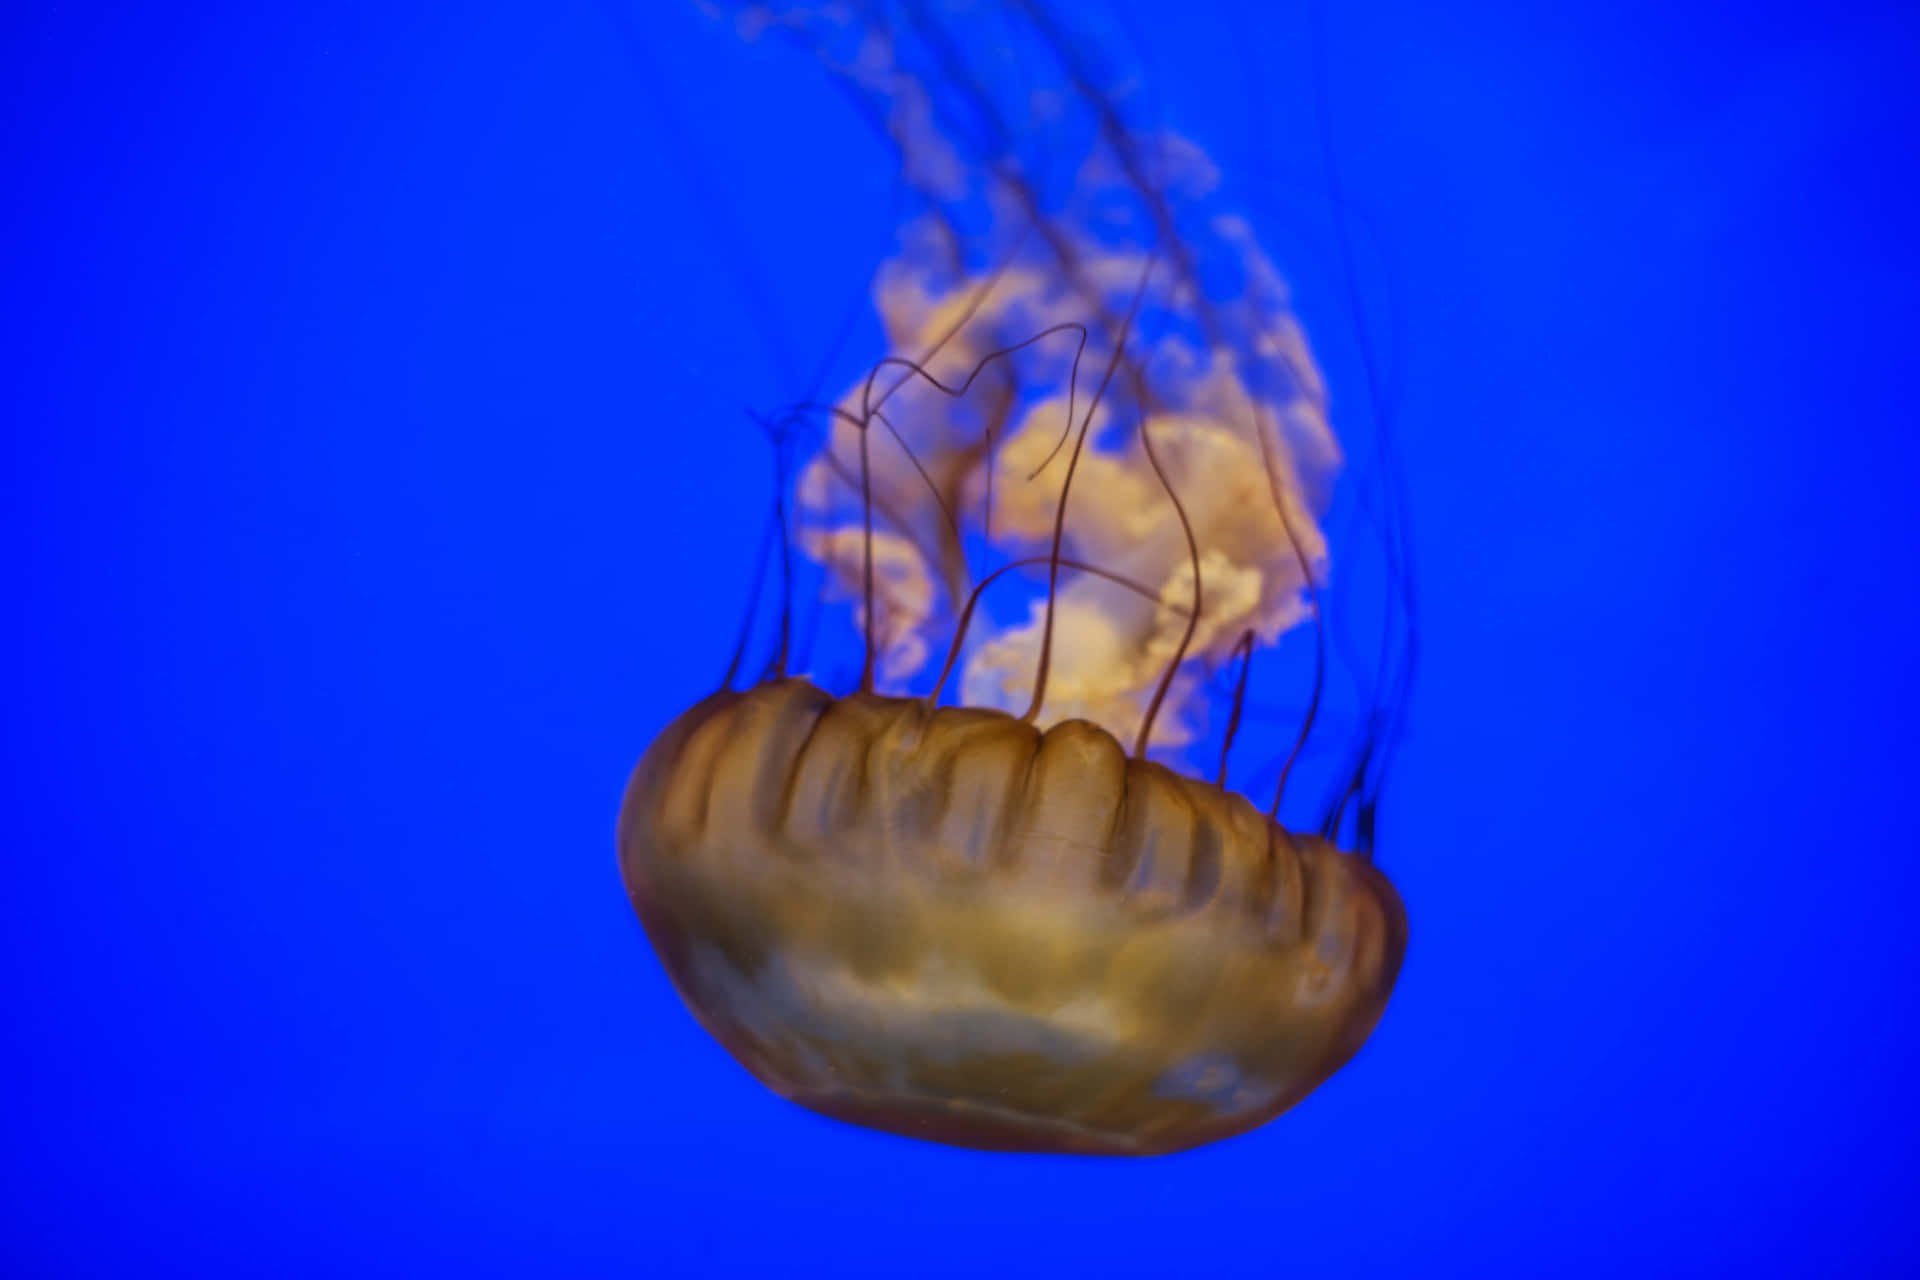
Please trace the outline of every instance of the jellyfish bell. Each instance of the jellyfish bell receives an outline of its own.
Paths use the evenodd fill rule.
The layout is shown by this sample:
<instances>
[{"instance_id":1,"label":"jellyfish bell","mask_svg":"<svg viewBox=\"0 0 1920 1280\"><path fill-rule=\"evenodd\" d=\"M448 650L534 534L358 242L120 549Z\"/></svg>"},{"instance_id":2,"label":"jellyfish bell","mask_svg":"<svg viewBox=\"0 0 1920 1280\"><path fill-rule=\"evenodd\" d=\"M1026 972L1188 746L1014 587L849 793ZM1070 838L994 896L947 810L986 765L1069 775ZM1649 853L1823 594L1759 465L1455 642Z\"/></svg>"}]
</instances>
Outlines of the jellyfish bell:
<instances>
[{"instance_id":1,"label":"jellyfish bell","mask_svg":"<svg viewBox=\"0 0 1920 1280\"><path fill-rule=\"evenodd\" d=\"M1242 797L1128 754L1108 731L1078 719L1042 731L1008 713L858 693L837 698L800 679L715 695L685 714L651 747L634 775L621 816L620 846L630 896L676 987L710 1033L771 1089L809 1108L856 1123L968 1147L1095 1154L1154 1154L1200 1145L1264 1124L1298 1101L1357 1051L1383 1010L1405 949L1406 919L1395 892L1373 864L1277 826Z\"/></svg>"},{"instance_id":2,"label":"jellyfish bell","mask_svg":"<svg viewBox=\"0 0 1920 1280\"><path fill-rule=\"evenodd\" d=\"M779 31L811 50L882 122L921 205L873 286L889 350L836 403L796 405L783 419L820 418L817 444L777 500L782 543L848 604L859 635L860 679L840 695L791 673L792 578L784 578L778 644L763 680L712 694L676 719L642 755L622 804L617 845L628 895L676 989L699 1022L768 1088L823 1114L913 1137L994 1150L1149 1155L1203 1145L1262 1125L1298 1102L1357 1053L1382 1015L1406 950L1406 912L1370 854L1375 732L1317 833L1289 831L1275 816L1319 704L1322 671L1267 811L1224 784L1253 654L1308 621L1324 637L1320 593L1331 555L1319 521L1341 463L1319 374L1279 279L1243 221L1215 204L1212 168L1191 143L1129 126L1050 15L1028 3L1007 16L1058 81L1004 91L991 76L962 74L941 6L911 6L905 25L886 22L887 5L748 5L736 14L743 33ZM1239 664L1225 731L1210 720L1212 680ZM1218 775L1180 767L1197 742L1221 733ZM1358 853L1334 841L1353 796Z\"/></svg>"}]
</instances>

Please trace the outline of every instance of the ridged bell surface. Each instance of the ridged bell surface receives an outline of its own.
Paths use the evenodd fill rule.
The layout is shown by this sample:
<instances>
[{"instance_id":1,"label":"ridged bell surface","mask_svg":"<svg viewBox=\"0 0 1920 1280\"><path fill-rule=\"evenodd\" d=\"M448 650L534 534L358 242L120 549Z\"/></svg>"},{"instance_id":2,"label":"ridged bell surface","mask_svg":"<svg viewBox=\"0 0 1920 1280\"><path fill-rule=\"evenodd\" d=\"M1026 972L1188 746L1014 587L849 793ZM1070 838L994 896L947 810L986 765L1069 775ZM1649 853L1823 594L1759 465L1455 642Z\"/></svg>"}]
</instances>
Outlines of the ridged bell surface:
<instances>
[{"instance_id":1,"label":"ridged bell surface","mask_svg":"<svg viewBox=\"0 0 1920 1280\"><path fill-rule=\"evenodd\" d=\"M959 1146L1024 1151L1151 1155L1197 1146L1261 1126L1297 1102L1352 1057L1382 1015L1405 950L1407 921L1396 891L1368 861L1276 826L1241 797L1127 755L1106 730L1073 720L1042 733L999 711L925 707L919 700L857 695L838 699L799 679L714 696L683 714L650 748L633 774L621 813L618 850L629 895L673 983L698 1020L765 1085L808 1108L855 1123Z\"/></svg>"}]
</instances>

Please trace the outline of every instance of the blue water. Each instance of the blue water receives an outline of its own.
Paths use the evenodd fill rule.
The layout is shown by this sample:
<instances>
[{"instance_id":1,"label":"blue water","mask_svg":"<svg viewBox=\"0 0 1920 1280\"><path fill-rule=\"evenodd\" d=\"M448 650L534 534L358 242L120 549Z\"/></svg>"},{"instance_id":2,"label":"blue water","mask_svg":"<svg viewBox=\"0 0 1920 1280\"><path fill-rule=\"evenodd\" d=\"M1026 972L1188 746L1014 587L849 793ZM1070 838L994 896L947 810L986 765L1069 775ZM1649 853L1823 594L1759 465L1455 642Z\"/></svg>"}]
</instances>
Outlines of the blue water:
<instances>
[{"instance_id":1,"label":"blue water","mask_svg":"<svg viewBox=\"0 0 1920 1280\"><path fill-rule=\"evenodd\" d=\"M1424 667L1380 829L1380 858L1409 902L1413 943L1393 1006L1360 1058L1295 1112L1249 1138L1159 1162L1024 1160L919 1145L818 1120L756 1087L683 1013L624 902L611 834L623 775L654 732L716 679L732 642L765 506L766 455L739 413L807 379L889 233L885 168L847 106L800 59L747 50L681 5L48 6L15 10L0 55L4 708L0 1272L10 1276L407 1275L1211 1276L1910 1275L1920 1271L1915 900L1916 535L1914 82L1920 33L1899 6L1361 1L1333 7L1316 55L1292 6L1139 5L1165 101L1229 168L1272 167L1274 241L1343 406L1357 404L1354 347L1328 262L1317 150L1293 131L1313 56L1323 59L1342 178L1364 221L1362 312L1393 337L1396 422L1418 553Z\"/></svg>"}]
</instances>

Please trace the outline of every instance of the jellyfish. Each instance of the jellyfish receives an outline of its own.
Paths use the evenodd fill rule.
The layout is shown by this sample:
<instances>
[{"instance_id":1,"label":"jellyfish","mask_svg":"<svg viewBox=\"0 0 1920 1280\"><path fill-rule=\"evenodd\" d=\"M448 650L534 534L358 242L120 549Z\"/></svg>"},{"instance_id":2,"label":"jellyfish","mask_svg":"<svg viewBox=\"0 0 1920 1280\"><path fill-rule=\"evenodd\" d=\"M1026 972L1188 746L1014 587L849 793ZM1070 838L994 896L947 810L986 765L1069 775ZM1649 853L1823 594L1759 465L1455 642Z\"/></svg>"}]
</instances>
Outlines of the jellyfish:
<instances>
[{"instance_id":1,"label":"jellyfish","mask_svg":"<svg viewBox=\"0 0 1920 1280\"><path fill-rule=\"evenodd\" d=\"M1157 123L1085 38L1039 4L761 4L711 8L748 38L787 42L819 61L892 148L912 204L871 284L885 349L835 401L799 400L761 417L783 464L769 532L783 564L765 670L743 679L744 637L721 688L680 715L644 751L625 791L616 837L624 886L663 967L694 1018L766 1087L806 1108L859 1125L951 1145L1007 1151L1150 1156L1201 1146L1260 1127L1298 1103L1356 1054L1383 1015L1407 946L1405 908L1371 855L1386 732L1372 715L1315 826L1290 830L1279 815L1327 687L1331 547L1321 522L1344 464L1320 372L1282 281L1201 148ZM1313 636L1310 689L1291 748L1259 804L1229 779L1253 659L1300 632ZM841 682L803 673L804 621L793 562L815 568L817 595L849 617L853 655ZM1404 676L1380 676L1373 700L1404 694Z\"/></svg>"}]
</instances>

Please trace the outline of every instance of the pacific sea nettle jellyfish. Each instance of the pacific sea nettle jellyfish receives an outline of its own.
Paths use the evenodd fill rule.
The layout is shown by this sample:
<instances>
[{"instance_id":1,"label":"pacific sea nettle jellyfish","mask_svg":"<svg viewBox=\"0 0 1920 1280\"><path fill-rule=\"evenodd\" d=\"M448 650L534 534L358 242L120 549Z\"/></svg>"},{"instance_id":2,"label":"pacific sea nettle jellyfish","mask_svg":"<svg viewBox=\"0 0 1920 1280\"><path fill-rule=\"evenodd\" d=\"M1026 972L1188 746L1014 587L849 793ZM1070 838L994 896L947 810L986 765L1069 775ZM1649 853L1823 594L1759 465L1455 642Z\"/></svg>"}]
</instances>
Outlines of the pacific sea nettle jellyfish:
<instances>
[{"instance_id":1,"label":"pacific sea nettle jellyfish","mask_svg":"<svg viewBox=\"0 0 1920 1280\"><path fill-rule=\"evenodd\" d=\"M1327 683L1329 548L1320 522L1341 464L1320 376L1278 277L1197 146L1129 118L1139 108L1079 39L1036 5L842 5L728 10L744 35L796 45L819 60L892 145L913 208L872 287L888 351L834 404L802 402L762 418L786 466L777 502L779 619L764 677L738 688L739 653L722 689L685 712L648 747L626 791L617 841L628 894L673 983L699 1022L767 1087L809 1108L854 1123L953 1145L1016 1151L1154 1155L1212 1142L1264 1124L1301 1100L1355 1054L1382 1015L1406 949L1405 910L1370 855L1381 735L1373 722L1314 830L1290 832L1275 819ZM1299 730L1262 806L1226 785L1252 659L1299 626L1316 640ZM859 673L838 693L796 674L796 558L851 610ZM1203 777L1191 760L1217 740ZM1336 847L1347 818L1356 851Z\"/></svg>"}]
</instances>

